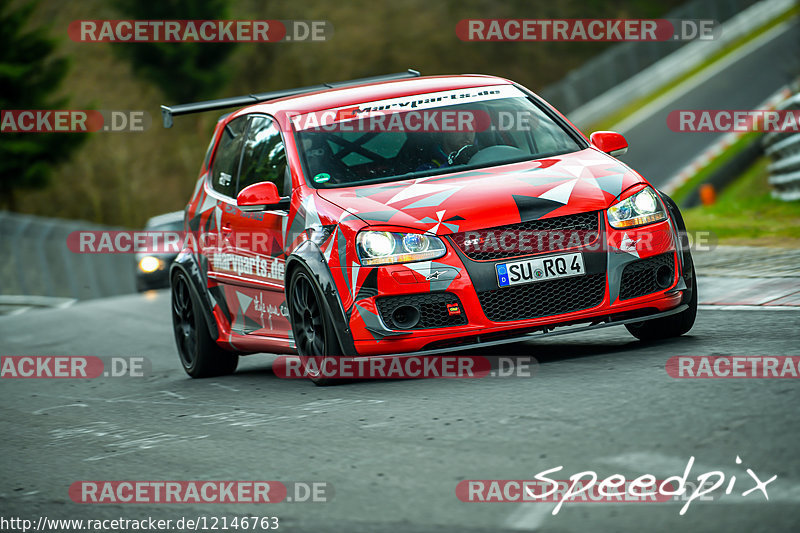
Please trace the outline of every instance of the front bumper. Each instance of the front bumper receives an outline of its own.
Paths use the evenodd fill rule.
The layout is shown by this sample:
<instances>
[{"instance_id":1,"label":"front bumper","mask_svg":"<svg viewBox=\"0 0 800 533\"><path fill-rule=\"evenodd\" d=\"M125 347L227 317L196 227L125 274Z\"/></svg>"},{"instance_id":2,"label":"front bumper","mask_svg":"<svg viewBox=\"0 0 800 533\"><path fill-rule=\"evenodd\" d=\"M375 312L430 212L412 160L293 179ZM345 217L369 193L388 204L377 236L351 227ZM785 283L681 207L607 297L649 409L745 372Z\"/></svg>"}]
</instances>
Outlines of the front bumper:
<instances>
[{"instance_id":1,"label":"front bumper","mask_svg":"<svg viewBox=\"0 0 800 533\"><path fill-rule=\"evenodd\" d=\"M601 223L601 237L593 245L537 254L542 256L581 252L585 265L585 275L504 287L498 286L495 264L509 259L475 261L469 258L449 239L447 255L436 261L377 267L375 289L354 300L350 315L350 327L358 355L367 355L418 352L476 345L483 346L552 333L553 327L588 323L593 327L622 324L674 313L681 304L686 287L678 245L670 221L665 221L640 228L618 231L607 228ZM421 316L414 328L404 328L401 320L393 320L392 310L405 301L422 310ZM656 272L661 276L657 283Z\"/></svg>"},{"instance_id":2,"label":"front bumper","mask_svg":"<svg viewBox=\"0 0 800 533\"><path fill-rule=\"evenodd\" d=\"M647 308L633 313L622 313L597 317L588 325L582 325L575 323L554 324L549 328L539 328L532 331L518 330L509 331L499 335L495 332L483 333L468 337L458 337L458 342L442 342L429 345L430 347L414 352L402 352L402 356L431 355L451 352L455 349L463 350L498 346L546 337L574 333L639 322L645 319L655 319L667 317L687 310L689 306L685 304L679 304L678 306L666 311L652 312ZM396 352L387 352L375 355L392 355Z\"/></svg>"}]
</instances>

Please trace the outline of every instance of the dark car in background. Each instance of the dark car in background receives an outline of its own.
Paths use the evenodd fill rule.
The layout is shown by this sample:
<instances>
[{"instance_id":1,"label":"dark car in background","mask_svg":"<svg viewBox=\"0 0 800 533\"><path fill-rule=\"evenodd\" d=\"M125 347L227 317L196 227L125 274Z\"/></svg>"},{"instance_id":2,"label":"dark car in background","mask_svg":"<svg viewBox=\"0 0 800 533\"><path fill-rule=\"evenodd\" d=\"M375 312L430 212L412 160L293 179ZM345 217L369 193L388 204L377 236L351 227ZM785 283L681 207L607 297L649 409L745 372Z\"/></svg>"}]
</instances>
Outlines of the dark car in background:
<instances>
[{"instance_id":1,"label":"dark car in background","mask_svg":"<svg viewBox=\"0 0 800 533\"><path fill-rule=\"evenodd\" d=\"M157 252L148 251L135 253L136 269L136 287L139 292L156 289L169 288L169 268L177 256L177 252ZM146 222L144 231L170 232L183 232L183 211L176 211L152 217Z\"/></svg>"}]
</instances>

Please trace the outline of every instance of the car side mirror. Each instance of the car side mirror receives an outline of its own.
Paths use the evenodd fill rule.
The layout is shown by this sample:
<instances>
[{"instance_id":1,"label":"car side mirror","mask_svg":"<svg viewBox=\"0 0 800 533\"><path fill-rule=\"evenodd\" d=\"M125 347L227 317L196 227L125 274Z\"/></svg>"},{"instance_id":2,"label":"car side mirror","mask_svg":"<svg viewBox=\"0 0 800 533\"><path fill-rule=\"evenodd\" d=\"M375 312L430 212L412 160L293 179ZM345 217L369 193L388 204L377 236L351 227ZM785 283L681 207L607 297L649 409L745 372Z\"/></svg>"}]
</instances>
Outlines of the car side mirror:
<instances>
[{"instance_id":1,"label":"car side mirror","mask_svg":"<svg viewBox=\"0 0 800 533\"><path fill-rule=\"evenodd\" d=\"M272 182L266 181L253 184L246 187L237 195L237 205L242 211L249 212L266 210L270 208L283 207L284 202L279 195L276 184Z\"/></svg>"},{"instance_id":2,"label":"car side mirror","mask_svg":"<svg viewBox=\"0 0 800 533\"><path fill-rule=\"evenodd\" d=\"M600 150L612 156L619 156L625 154L628 148L628 144L622 134L610 131L598 131L590 134L590 140L591 144Z\"/></svg>"}]
</instances>

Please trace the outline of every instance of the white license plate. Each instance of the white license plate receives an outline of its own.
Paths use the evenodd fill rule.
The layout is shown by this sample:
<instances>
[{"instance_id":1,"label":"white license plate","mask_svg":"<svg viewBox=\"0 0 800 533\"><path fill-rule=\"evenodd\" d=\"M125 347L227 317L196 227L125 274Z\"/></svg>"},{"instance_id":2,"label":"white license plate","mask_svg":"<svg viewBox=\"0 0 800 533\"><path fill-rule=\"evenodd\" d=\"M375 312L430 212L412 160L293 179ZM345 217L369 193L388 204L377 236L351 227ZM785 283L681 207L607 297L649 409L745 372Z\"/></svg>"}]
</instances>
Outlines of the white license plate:
<instances>
[{"instance_id":1,"label":"white license plate","mask_svg":"<svg viewBox=\"0 0 800 533\"><path fill-rule=\"evenodd\" d=\"M585 270L582 253L572 253L499 264L495 264L498 281L500 287L568 277L584 275Z\"/></svg>"}]
</instances>

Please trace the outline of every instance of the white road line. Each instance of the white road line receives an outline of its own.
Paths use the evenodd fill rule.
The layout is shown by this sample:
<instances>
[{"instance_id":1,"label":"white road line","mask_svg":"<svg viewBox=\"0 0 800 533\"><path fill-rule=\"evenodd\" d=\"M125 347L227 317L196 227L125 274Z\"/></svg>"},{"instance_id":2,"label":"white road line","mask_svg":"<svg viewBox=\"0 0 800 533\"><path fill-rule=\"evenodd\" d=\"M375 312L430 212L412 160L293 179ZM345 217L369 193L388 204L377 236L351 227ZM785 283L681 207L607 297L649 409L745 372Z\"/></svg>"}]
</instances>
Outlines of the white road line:
<instances>
[{"instance_id":1,"label":"white road line","mask_svg":"<svg viewBox=\"0 0 800 533\"><path fill-rule=\"evenodd\" d=\"M779 306L757 305L725 305L701 304L697 306L699 310L733 311L800 311L800 306Z\"/></svg>"},{"instance_id":2,"label":"white road line","mask_svg":"<svg viewBox=\"0 0 800 533\"><path fill-rule=\"evenodd\" d=\"M518 505L512 513L505 519L504 524L506 528L531 531L537 530L551 514L552 510L556 504L536 503L524 503Z\"/></svg>"},{"instance_id":3,"label":"white road line","mask_svg":"<svg viewBox=\"0 0 800 533\"><path fill-rule=\"evenodd\" d=\"M723 58L651 102L612 127L610 129L624 134L631 129L675 100L704 83L747 55L774 39L784 32L788 30L789 26L795 23L795 19L790 19L776 26Z\"/></svg>"},{"instance_id":4,"label":"white road line","mask_svg":"<svg viewBox=\"0 0 800 533\"><path fill-rule=\"evenodd\" d=\"M74 403L72 404L60 405L51 407L43 408L35 411L31 414L38 415L42 414L46 411L68 407L80 407L85 408L89 406L87 404L79 403Z\"/></svg>"},{"instance_id":5,"label":"white road line","mask_svg":"<svg viewBox=\"0 0 800 533\"><path fill-rule=\"evenodd\" d=\"M377 428L387 427L393 425L389 422L379 422L377 423L369 424L358 426L362 429Z\"/></svg>"},{"instance_id":6,"label":"white road line","mask_svg":"<svg viewBox=\"0 0 800 533\"><path fill-rule=\"evenodd\" d=\"M210 385L211 385L228 390L234 392L240 392L239 389L238 389L215 382L210 383Z\"/></svg>"}]
</instances>

